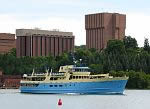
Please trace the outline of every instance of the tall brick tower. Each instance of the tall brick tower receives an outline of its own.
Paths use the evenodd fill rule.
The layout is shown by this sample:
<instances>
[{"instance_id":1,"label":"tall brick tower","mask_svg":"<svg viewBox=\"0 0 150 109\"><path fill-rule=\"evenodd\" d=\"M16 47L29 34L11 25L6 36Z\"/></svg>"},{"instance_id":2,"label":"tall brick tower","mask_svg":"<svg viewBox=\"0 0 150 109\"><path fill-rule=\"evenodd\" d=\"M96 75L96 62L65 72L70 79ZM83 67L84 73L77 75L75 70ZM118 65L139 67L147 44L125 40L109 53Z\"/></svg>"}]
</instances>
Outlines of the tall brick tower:
<instances>
[{"instance_id":1,"label":"tall brick tower","mask_svg":"<svg viewBox=\"0 0 150 109\"><path fill-rule=\"evenodd\" d=\"M126 15L117 13L97 13L95 14L91 14L85 15L85 21L86 37L86 44L87 48L97 48L95 49L100 50L106 47L109 40L115 39L122 40L125 35L126 21Z\"/></svg>"}]
</instances>

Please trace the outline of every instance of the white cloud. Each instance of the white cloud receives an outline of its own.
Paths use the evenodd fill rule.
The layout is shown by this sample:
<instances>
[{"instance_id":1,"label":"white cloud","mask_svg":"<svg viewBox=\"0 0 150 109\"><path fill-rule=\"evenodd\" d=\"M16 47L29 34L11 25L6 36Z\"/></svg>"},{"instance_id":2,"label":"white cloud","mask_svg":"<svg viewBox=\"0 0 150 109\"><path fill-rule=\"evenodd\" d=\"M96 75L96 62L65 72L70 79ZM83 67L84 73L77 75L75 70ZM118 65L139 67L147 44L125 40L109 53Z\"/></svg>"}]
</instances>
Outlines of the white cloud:
<instances>
[{"instance_id":1,"label":"white cloud","mask_svg":"<svg viewBox=\"0 0 150 109\"><path fill-rule=\"evenodd\" d=\"M139 46L143 46L144 42L144 37L147 38L149 38L150 40L150 22L149 18L150 20L150 15L147 15L139 13L128 13L127 16L127 21L126 19L127 24L126 29L126 35L130 35L135 38L136 38L137 42L138 42Z\"/></svg>"},{"instance_id":2,"label":"white cloud","mask_svg":"<svg viewBox=\"0 0 150 109\"><path fill-rule=\"evenodd\" d=\"M15 33L15 29L24 28L33 28L37 27L42 29L45 30L59 29L60 31L73 32L73 33L75 36L75 44L78 45L85 44L86 39L84 23L84 15L76 18L58 17L49 17L49 16L36 19L22 19L22 17L15 15L8 15L2 14L4 15L0 15L0 32L2 33L6 32L11 33ZM139 45L139 46L143 46L144 41L144 37L149 38L150 36L150 16L148 15L143 14L139 13L126 13L127 18L126 25L126 35L130 35L136 39Z\"/></svg>"},{"instance_id":3,"label":"white cloud","mask_svg":"<svg viewBox=\"0 0 150 109\"><path fill-rule=\"evenodd\" d=\"M20 18L16 16L6 15L0 15L0 32L3 33L15 33L15 31L16 29L25 28L27 29L32 28L32 29L36 27L40 28L41 29L46 30L59 29L61 31L69 32L73 32L73 33L75 36L75 44L78 45L85 44L85 39L84 22L84 17L83 20L79 20L74 18L70 19L70 18L51 17L50 17L43 19L32 20L18 19Z\"/></svg>"}]
</instances>

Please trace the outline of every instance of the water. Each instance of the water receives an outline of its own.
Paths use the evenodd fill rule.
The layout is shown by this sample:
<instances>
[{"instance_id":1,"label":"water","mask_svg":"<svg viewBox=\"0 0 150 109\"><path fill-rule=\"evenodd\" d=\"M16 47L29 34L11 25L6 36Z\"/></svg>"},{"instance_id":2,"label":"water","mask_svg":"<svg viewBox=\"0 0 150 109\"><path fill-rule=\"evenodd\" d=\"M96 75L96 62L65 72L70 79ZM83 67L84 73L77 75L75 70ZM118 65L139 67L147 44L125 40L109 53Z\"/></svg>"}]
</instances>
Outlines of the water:
<instances>
[{"instance_id":1,"label":"water","mask_svg":"<svg viewBox=\"0 0 150 109\"><path fill-rule=\"evenodd\" d=\"M125 90L124 95L84 95L68 94L70 95L64 94L52 94L54 95L46 94L23 94L19 93L19 90L9 90L11 89L6 90L0 89L0 109L150 109L150 90ZM62 107L57 105L59 97L60 99L61 98L63 103Z\"/></svg>"}]
</instances>

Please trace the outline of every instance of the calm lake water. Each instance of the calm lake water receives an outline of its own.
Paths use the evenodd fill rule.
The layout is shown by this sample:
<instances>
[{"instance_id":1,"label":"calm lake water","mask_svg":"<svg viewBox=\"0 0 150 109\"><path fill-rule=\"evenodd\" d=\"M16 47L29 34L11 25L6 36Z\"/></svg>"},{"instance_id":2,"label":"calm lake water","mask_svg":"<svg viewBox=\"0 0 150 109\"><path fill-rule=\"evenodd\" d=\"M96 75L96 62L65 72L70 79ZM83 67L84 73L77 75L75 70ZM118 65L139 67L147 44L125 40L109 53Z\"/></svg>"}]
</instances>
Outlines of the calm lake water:
<instances>
[{"instance_id":1,"label":"calm lake water","mask_svg":"<svg viewBox=\"0 0 150 109\"><path fill-rule=\"evenodd\" d=\"M23 94L19 93L19 90L12 90L8 89L6 90L0 89L0 109L150 109L150 90L125 90L124 95L80 95L72 94L66 95L68 94L52 94L54 95L48 94ZM62 107L57 105L59 97L60 99L61 98L63 103Z\"/></svg>"}]
</instances>

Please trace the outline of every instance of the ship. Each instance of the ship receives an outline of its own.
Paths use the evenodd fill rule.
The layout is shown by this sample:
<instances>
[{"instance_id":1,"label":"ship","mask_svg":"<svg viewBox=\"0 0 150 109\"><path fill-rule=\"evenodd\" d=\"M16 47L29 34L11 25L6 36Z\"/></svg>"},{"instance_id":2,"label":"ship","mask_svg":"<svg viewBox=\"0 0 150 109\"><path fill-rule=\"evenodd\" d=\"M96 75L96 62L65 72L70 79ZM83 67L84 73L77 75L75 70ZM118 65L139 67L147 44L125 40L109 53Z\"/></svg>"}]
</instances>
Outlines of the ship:
<instances>
[{"instance_id":1,"label":"ship","mask_svg":"<svg viewBox=\"0 0 150 109\"><path fill-rule=\"evenodd\" d=\"M114 77L109 75L109 73L105 74L92 74L89 67L79 67L72 65L67 65L65 66L60 66L59 71L57 72L55 72L47 70L46 71L45 73L35 73L34 69L31 75L24 74L23 77L23 78L20 83L20 92L22 93L49 94L66 94L70 93L77 94L123 94L126 84L128 80L128 77L124 76L125 77Z\"/></svg>"}]
</instances>

